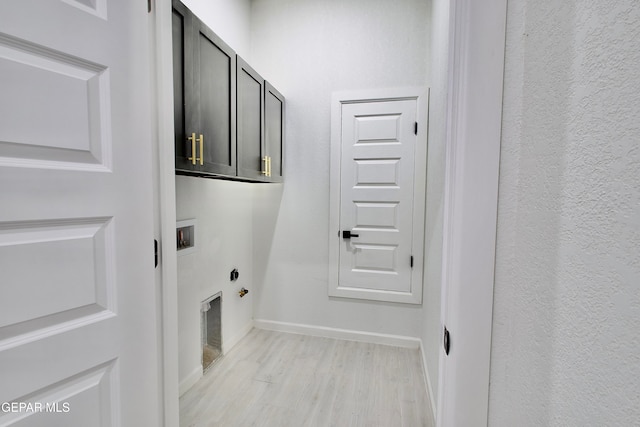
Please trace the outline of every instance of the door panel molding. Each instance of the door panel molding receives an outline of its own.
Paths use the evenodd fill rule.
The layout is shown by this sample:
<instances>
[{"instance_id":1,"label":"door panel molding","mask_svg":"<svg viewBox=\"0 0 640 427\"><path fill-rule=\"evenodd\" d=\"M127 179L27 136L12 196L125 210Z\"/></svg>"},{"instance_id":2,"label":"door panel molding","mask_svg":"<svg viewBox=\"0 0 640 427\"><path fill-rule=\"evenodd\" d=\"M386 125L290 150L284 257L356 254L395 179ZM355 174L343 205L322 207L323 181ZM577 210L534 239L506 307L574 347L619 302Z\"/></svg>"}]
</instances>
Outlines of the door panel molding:
<instances>
[{"instance_id":1,"label":"door panel molding","mask_svg":"<svg viewBox=\"0 0 640 427\"><path fill-rule=\"evenodd\" d=\"M426 187L428 89L423 87L336 92L332 97L332 118L330 184L330 229L328 293L330 297L341 297L402 303L422 304L423 263ZM341 224L342 186L343 173L342 144L343 133L342 118L344 109L354 104L390 103L396 101L415 101L415 120L422 124L415 135L412 207L408 215L412 220L411 246L409 251L414 261L410 274L410 289L377 284L365 287L358 285L340 283L340 248L344 243L340 226L356 227L356 224ZM359 115L354 126L357 142L353 144L354 158L359 166L353 175L353 188L357 191L365 191L371 187L390 194L397 188L400 171L394 162L397 156L393 147L401 144L398 138L401 119L398 114L387 114L382 111L376 117L384 116L385 120L371 120L367 114ZM398 228L397 207L384 202L371 204L370 200L358 200L352 210L363 215L362 219L369 223L355 231L364 235L371 230L387 230L391 226ZM401 265L404 260L396 257L396 251L388 250L380 254L372 249L368 255L364 249L373 247L370 243L353 241L353 246L362 250L352 261L351 268L377 274L398 275L395 271L385 270L384 265L373 265L378 257L380 262L386 260ZM368 147L375 147L383 154L380 159L369 160L358 154ZM375 210L384 215L379 225L372 216ZM392 248L393 242L383 241L386 249ZM407 256L406 264L409 269L411 257ZM415 127L411 124L411 137Z\"/></svg>"},{"instance_id":2,"label":"door panel molding","mask_svg":"<svg viewBox=\"0 0 640 427\"><path fill-rule=\"evenodd\" d=\"M144 3L121 0L110 2L107 18L74 7L88 2L98 14L107 3L103 1L52 2L45 0L7 0L0 2L0 67L7 72L0 81L0 180L0 270L3 274L0 296L0 402L16 402L34 410L0 412L0 425L160 425L158 390L162 382L159 370L161 359L154 350L160 346L156 307L159 298L154 284L153 239L154 202L150 190L153 184L150 85L149 18ZM73 34L61 30L73 28Z\"/></svg>"}]
</instances>

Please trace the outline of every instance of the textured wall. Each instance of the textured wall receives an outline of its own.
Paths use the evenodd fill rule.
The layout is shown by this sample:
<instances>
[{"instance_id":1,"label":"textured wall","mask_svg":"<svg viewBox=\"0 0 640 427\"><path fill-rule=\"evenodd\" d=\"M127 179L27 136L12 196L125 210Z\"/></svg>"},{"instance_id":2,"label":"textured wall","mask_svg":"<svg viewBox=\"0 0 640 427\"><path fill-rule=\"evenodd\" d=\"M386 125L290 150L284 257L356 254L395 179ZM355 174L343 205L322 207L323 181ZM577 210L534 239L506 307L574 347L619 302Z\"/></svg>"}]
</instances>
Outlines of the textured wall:
<instances>
[{"instance_id":1,"label":"textured wall","mask_svg":"<svg viewBox=\"0 0 640 427\"><path fill-rule=\"evenodd\" d=\"M256 213L254 226L256 239L255 247L256 277L261 283L255 299L255 318L363 331L419 337L422 319L421 306L379 303L344 299L330 299L327 294L328 269L329 207L330 104L332 91L414 86L425 86L428 82L428 51L430 2L422 0L353 0L349 1L281 0L253 0L252 5L252 38L251 61L255 68L274 84L287 98L287 114L286 181L282 187L258 188L257 204L262 207Z\"/></svg>"},{"instance_id":2,"label":"textured wall","mask_svg":"<svg viewBox=\"0 0 640 427\"><path fill-rule=\"evenodd\" d=\"M636 0L574 0L561 2L549 0L509 0L503 126L490 399L490 426L638 426L640 415L640 81L640 7Z\"/></svg>"},{"instance_id":3,"label":"textured wall","mask_svg":"<svg viewBox=\"0 0 640 427\"><path fill-rule=\"evenodd\" d=\"M440 321L442 262L443 219L444 197L445 159L446 127L445 117L447 101L449 21L449 0L432 0L431 74L432 78L430 94L429 141L427 177L427 199L425 253L425 278L423 302L423 329L421 337L424 348L424 355L429 376L433 402L437 402L440 337Z\"/></svg>"}]
</instances>

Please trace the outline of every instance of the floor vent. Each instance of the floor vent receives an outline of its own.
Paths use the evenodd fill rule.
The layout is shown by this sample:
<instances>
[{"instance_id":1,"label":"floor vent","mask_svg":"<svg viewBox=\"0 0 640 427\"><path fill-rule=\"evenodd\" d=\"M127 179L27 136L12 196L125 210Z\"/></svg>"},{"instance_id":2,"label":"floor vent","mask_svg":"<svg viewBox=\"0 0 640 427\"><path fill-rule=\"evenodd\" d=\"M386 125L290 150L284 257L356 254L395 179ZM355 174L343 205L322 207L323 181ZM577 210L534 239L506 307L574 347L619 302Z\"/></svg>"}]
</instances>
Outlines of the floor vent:
<instances>
[{"instance_id":1,"label":"floor vent","mask_svg":"<svg viewBox=\"0 0 640 427\"><path fill-rule=\"evenodd\" d=\"M221 293L217 293L206 300L202 302L202 319L201 323L202 327L202 365L205 372L222 353L221 320Z\"/></svg>"}]
</instances>

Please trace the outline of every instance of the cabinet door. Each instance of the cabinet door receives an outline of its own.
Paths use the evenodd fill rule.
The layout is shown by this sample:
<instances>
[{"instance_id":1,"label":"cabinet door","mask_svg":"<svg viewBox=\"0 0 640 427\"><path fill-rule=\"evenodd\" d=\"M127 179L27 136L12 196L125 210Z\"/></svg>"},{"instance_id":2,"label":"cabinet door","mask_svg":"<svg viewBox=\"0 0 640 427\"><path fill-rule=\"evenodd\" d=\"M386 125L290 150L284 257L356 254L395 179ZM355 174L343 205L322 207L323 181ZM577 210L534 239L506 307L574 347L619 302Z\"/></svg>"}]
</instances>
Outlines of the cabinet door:
<instances>
[{"instance_id":1,"label":"cabinet door","mask_svg":"<svg viewBox=\"0 0 640 427\"><path fill-rule=\"evenodd\" d=\"M191 171L196 169L196 165L188 158L192 157L191 144L188 144L186 132L187 122L185 111L186 102L185 93L185 83L193 79L192 73L193 69L187 66L188 61L192 61L193 52L189 50L186 41L189 31L192 26L193 14L179 1L173 0L173 15L172 19L173 31L173 69L174 91L174 116L175 138L175 162L176 170L181 171Z\"/></svg>"},{"instance_id":2,"label":"cabinet door","mask_svg":"<svg viewBox=\"0 0 640 427\"><path fill-rule=\"evenodd\" d=\"M235 52L218 37L185 6L178 0L173 0L173 48L174 104L176 172L236 176L235 89Z\"/></svg>"},{"instance_id":3,"label":"cabinet door","mask_svg":"<svg viewBox=\"0 0 640 427\"><path fill-rule=\"evenodd\" d=\"M264 81L243 59L237 56L237 132L238 176L247 179L257 181L265 181L266 165L263 140L264 136L263 127L263 99Z\"/></svg>"},{"instance_id":4,"label":"cabinet door","mask_svg":"<svg viewBox=\"0 0 640 427\"><path fill-rule=\"evenodd\" d=\"M269 166L269 173L268 180L271 182L282 182L284 173L284 149L285 129L284 125L285 121L285 98L269 83L265 81L265 151L268 158Z\"/></svg>"},{"instance_id":5,"label":"cabinet door","mask_svg":"<svg viewBox=\"0 0 640 427\"><path fill-rule=\"evenodd\" d=\"M195 52L193 60L194 72L192 83L186 93L188 123L193 123L192 130L187 129L187 133L195 132L198 139L202 135L204 141L197 141L201 167L201 172L232 176L236 175L235 87L235 52L198 19L194 17L193 48Z\"/></svg>"}]
</instances>

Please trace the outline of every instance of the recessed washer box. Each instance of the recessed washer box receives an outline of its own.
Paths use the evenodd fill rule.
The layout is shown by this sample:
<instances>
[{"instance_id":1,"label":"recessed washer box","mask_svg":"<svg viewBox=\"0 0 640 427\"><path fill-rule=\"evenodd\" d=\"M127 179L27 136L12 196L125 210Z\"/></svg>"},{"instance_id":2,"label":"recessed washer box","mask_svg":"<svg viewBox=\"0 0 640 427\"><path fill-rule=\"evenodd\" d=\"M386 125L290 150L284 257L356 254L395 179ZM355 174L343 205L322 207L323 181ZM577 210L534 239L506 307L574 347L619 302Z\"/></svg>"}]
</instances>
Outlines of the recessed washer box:
<instances>
[{"instance_id":1,"label":"recessed washer box","mask_svg":"<svg viewBox=\"0 0 640 427\"><path fill-rule=\"evenodd\" d=\"M196 249L196 243L195 232L197 221L194 219L186 219L188 220L177 221L176 226L176 235L177 255L185 255L194 252Z\"/></svg>"}]
</instances>

